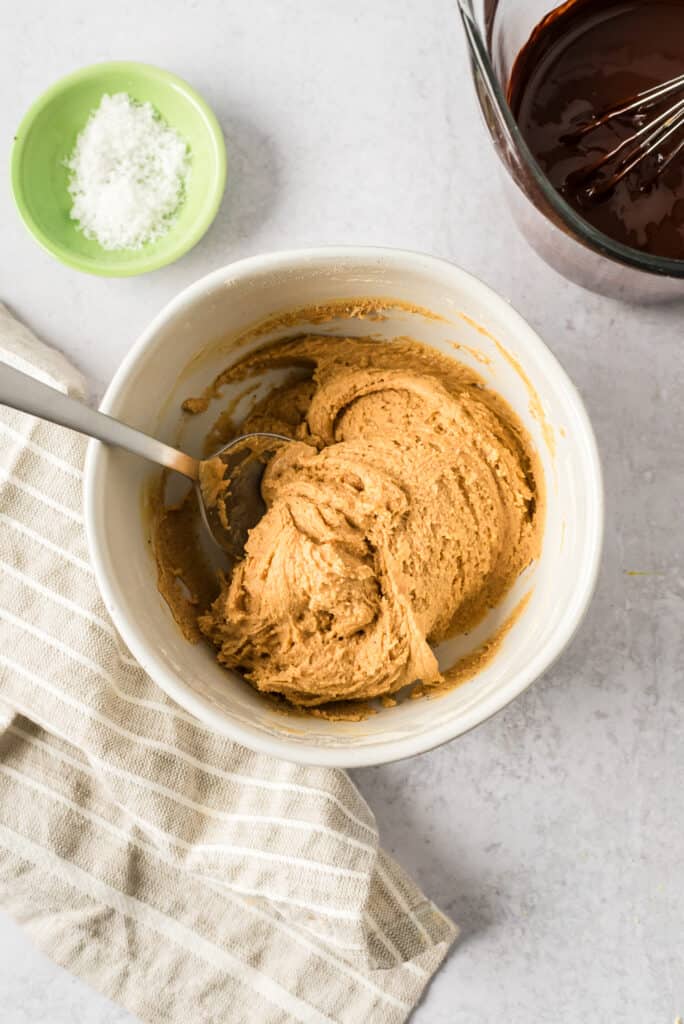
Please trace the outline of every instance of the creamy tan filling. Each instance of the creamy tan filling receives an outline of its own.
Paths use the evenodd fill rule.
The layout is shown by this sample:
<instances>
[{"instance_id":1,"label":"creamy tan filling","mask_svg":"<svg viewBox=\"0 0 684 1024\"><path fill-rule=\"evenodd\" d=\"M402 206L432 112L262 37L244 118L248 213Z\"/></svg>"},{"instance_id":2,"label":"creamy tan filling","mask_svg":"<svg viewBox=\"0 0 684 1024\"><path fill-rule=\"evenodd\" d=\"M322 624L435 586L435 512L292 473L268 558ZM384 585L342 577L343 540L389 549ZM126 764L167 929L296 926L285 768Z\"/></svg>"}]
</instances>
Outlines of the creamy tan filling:
<instances>
[{"instance_id":1,"label":"creamy tan filling","mask_svg":"<svg viewBox=\"0 0 684 1024\"><path fill-rule=\"evenodd\" d=\"M298 376L262 400L241 428L280 432L297 439L277 453L266 468L262 489L268 510L250 535L244 557L227 581L211 582L196 547L192 511L184 507L162 513L156 536L161 588L189 634L200 632L215 646L220 663L240 671L260 691L280 695L299 708L388 696L419 680L422 692L445 683L431 646L452 635L470 631L502 598L540 549L543 516L543 487L539 465L527 435L512 410L471 369L416 342L303 336L250 356L218 378L217 387L276 365L297 366ZM214 443L233 429L223 416L221 430L212 433Z\"/></svg>"}]
</instances>

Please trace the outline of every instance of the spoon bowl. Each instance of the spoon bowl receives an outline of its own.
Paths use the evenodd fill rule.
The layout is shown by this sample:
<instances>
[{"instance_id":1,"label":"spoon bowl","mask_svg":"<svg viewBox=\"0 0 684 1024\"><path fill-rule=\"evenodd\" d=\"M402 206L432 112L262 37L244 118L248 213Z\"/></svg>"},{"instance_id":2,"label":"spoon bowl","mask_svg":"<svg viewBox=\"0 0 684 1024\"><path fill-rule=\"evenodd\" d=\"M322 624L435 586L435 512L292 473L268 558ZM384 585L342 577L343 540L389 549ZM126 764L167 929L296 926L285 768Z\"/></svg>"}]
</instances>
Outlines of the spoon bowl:
<instances>
[{"instance_id":1,"label":"spoon bowl","mask_svg":"<svg viewBox=\"0 0 684 1024\"><path fill-rule=\"evenodd\" d=\"M253 432L235 438L212 456L200 462L198 478L195 484L202 519L211 537L233 562L242 557L250 530L259 522L266 509L261 490L261 484L266 467L280 447L291 440L283 435L266 432Z\"/></svg>"}]
</instances>

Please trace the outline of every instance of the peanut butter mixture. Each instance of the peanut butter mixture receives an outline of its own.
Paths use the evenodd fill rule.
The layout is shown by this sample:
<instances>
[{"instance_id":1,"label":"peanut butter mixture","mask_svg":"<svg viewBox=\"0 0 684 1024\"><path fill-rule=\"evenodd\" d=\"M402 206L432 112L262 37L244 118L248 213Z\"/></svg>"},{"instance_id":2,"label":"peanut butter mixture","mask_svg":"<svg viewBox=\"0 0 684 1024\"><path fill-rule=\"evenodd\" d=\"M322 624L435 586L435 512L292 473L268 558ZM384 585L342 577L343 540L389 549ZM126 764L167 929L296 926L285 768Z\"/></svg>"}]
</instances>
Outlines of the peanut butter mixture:
<instances>
[{"instance_id":1,"label":"peanut butter mixture","mask_svg":"<svg viewBox=\"0 0 684 1024\"><path fill-rule=\"evenodd\" d=\"M261 487L267 510L249 537L244 556L228 578L218 579L205 568L194 537L192 502L162 512L155 534L161 589L188 635L203 635L214 645L219 662L238 671L261 692L278 695L299 708L314 708L334 702L385 698L419 681L421 694L445 684L432 647L449 636L470 631L505 595L521 572L539 553L543 521L543 485L539 463L523 428L510 408L468 367L416 342L302 336L259 351L220 376L213 391L231 380L243 380L274 365L293 367L293 377L258 404L239 429L272 431L296 439L275 453L265 471ZM224 415L211 440L232 432Z\"/></svg>"}]
</instances>

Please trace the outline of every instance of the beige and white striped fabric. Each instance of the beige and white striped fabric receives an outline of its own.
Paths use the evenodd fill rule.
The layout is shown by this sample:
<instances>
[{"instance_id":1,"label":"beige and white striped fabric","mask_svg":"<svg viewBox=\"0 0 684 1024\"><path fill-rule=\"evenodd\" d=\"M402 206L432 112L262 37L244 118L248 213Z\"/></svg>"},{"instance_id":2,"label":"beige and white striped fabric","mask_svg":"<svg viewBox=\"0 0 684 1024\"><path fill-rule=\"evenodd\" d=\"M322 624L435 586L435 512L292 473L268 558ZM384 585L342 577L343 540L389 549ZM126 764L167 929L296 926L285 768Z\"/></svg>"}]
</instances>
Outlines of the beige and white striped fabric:
<instances>
[{"instance_id":1,"label":"beige and white striped fabric","mask_svg":"<svg viewBox=\"0 0 684 1024\"><path fill-rule=\"evenodd\" d=\"M89 564L81 510L82 438L0 407L0 907L14 916L51 957L148 1022L236 1024L398 1022L406 1020L457 931L381 849L373 814L344 772L301 767L256 754L214 733L168 699L132 660L108 619ZM29 334L0 312L0 353L26 368ZM56 385L74 382L73 374L36 346L35 360ZM21 359L10 335L22 332Z\"/></svg>"}]
</instances>

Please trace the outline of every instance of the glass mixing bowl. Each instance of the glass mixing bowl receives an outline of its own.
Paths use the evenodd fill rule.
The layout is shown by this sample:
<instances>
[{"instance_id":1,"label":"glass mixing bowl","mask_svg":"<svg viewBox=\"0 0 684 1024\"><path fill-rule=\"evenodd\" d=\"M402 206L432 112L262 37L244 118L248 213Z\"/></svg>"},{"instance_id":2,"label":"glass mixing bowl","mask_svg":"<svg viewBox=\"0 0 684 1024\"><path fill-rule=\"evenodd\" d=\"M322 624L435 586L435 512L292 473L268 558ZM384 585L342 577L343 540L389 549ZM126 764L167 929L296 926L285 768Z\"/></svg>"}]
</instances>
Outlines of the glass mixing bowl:
<instances>
[{"instance_id":1,"label":"glass mixing bowl","mask_svg":"<svg viewBox=\"0 0 684 1024\"><path fill-rule=\"evenodd\" d=\"M508 172L504 177L507 197L514 217L526 239L547 262L565 277L593 291L635 302L658 302L684 298L684 261L657 257L618 243L583 220L564 200L550 183L534 158L519 130L506 99L506 88L514 60L529 38L533 30L546 15L561 5L544 0L457 0L466 34L477 96L494 146Z\"/></svg>"}]
</instances>

